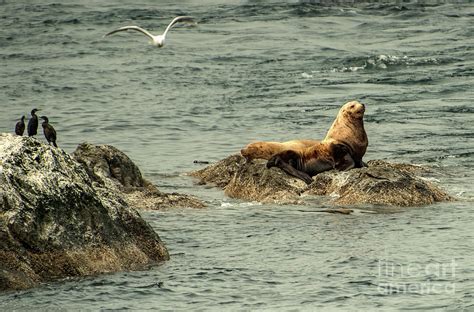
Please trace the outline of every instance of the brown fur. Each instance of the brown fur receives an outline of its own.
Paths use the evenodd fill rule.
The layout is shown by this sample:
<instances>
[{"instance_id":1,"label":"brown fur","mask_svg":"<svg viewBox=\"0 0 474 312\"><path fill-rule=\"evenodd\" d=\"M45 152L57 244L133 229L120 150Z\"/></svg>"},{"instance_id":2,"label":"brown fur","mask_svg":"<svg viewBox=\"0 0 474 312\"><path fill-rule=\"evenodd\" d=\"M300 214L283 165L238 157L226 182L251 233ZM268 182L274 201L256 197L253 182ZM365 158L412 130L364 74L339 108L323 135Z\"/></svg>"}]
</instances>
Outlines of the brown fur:
<instances>
[{"instance_id":1,"label":"brown fur","mask_svg":"<svg viewBox=\"0 0 474 312\"><path fill-rule=\"evenodd\" d=\"M363 166L362 159L367 149L368 143L368 139L364 127L363 118L365 110L365 106L357 101L351 101L342 106L335 120L329 130L323 142L332 142L346 144L351 150L351 155L355 162L356 167L359 167Z\"/></svg>"},{"instance_id":2,"label":"brown fur","mask_svg":"<svg viewBox=\"0 0 474 312\"><path fill-rule=\"evenodd\" d=\"M349 154L349 149L345 145L341 148L341 144L333 142L321 142L310 147L304 149L300 154L302 163L309 165L313 162L325 162L331 165L332 169L336 169L343 170L348 169L348 167L352 167L353 163L345 157Z\"/></svg>"},{"instance_id":3,"label":"brown fur","mask_svg":"<svg viewBox=\"0 0 474 312\"><path fill-rule=\"evenodd\" d=\"M293 141L281 142L267 142L261 141L255 142L248 144L245 148L241 150L241 155L248 160L259 159L264 159L269 160L273 156L286 150L291 150L300 151L315 144L320 143L320 141L312 140L291 140Z\"/></svg>"},{"instance_id":4,"label":"brown fur","mask_svg":"<svg viewBox=\"0 0 474 312\"><path fill-rule=\"evenodd\" d=\"M299 178L310 184L312 181L311 177L321 172L333 169L345 170L354 167L354 162L350 154L349 149L345 144L330 142L320 142L312 146L299 150L286 150L275 155L267 162L267 169L275 166L280 168L289 174Z\"/></svg>"}]
</instances>

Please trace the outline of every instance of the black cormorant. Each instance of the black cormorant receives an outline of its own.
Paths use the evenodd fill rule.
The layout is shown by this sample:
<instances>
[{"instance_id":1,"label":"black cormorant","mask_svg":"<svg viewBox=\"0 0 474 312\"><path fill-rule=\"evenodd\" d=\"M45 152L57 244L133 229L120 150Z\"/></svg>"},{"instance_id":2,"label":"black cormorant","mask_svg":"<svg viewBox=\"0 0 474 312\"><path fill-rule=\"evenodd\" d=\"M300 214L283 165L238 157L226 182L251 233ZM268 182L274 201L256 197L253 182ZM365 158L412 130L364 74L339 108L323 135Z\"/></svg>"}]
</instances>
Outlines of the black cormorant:
<instances>
[{"instance_id":1,"label":"black cormorant","mask_svg":"<svg viewBox=\"0 0 474 312\"><path fill-rule=\"evenodd\" d=\"M36 108L31 111L31 117L28 123L28 129L27 127L28 132L28 136L32 136L37 134L38 122L38 118L36 114L36 112L39 110L37 109Z\"/></svg>"},{"instance_id":2,"label":"black cormorant","mask_svg":"<svg viewBox=\"0 0 474 312\"><path fill-rule=\"evenodd\" d=\"M20 136L22 136L24 132L25 128L25 125L24 121L25 117L24 114L21 118L21 120L16 123L15 129L15 133Z\"/></svg>"},{"instance_id":3,"label":"black cormorant","mask_svg":"<svg viewBox=\"0 0 474 312\"><path fill-rule=\"evenodd\" d=\"M51 143L56 147L57 147L56 140L56 132L54 128L49 124L49 120L48 117L44 116L39 117L45 121L42 124L44 135L49 144L51 144Z\"/></svg>"}]
</instances>

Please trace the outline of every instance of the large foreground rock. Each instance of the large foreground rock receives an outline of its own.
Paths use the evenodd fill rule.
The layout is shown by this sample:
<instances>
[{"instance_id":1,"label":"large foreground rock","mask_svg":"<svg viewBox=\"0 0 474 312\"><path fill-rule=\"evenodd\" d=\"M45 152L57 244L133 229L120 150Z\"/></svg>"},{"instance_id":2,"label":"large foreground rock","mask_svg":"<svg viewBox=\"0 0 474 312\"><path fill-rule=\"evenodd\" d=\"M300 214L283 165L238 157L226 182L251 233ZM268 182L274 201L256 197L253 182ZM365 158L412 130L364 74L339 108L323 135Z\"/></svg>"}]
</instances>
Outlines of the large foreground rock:
<instances>
[{"instance_id":1,"label":"large foreground rock","mask_svg":"<svg viewBox=\"0 0 474 312\"><path fill-rule=\"evenodd\" d=\"M156 210L163 208L177 208L181 207L200 208L205 207L204 203L192 196L175 193L166 193L159 191L157 187L149 181L143 178L139 169L128 156L113 146L107 145L100 145L98 146L82 142L72 154L79 163L83 164L92 180L96 186L111 188L122 192L125 199L129 205L137 209Z\"/></svg>"},{"instance_id":2,"label":"large foreground rock","mask_svg":"<svg viewBox=\"0 0 474 312\"><path fill-rule=\"evenodd\" d=\"M226 194L231 197L246 200L268 203L293 204L301 204L311 195L327 195L328 200L336 204L352 205L363 204L398 206L417 206L431 204L436 202L453 200L453 198L443 191L436 185L421 177L428 170L418 166L399 164L394 164L378 160L369 162L367 168L354 169L342 172L334 170L319 174L313 178L314 182L309 186L300 180L288 175L278 168L266 169L266 161L258 160L248 163L239 155L233 155L203 169L191 173L192 176L199 178L201 184L213 184L224 189Z\"/></svg>"},{"instance_id":3,"label":"large foreground rock","mask_svg":"<svg viewBox=\"0 0 474 312\"><path fill-rule=\"evenodd\" d=\"M127 202L120 193L111 188L93 181L83 166L62 150L40 143L37 139L6 134L0 134L0 290L29 288L42 282L61 277L90 275L105 272L140 269L157 262L169 259L167 249L154 231ZM129 181L130 185L134 185L134 181Z\"/></svg>"}]
</instances>

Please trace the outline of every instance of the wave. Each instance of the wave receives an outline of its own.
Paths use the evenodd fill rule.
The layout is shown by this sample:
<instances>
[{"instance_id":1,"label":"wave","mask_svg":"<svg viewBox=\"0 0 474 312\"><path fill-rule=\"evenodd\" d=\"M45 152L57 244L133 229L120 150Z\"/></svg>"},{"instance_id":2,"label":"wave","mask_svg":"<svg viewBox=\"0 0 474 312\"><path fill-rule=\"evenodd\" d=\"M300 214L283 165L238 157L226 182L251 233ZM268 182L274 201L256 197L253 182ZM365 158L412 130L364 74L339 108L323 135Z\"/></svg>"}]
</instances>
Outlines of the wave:
<instances>
[{"instance_id":1,"label":"wave","mask_svg":"<svg viewBox=\"0 0 474 312\"><path fill-rule=\"evenodd\" d=\"M340 67L332 68L331 72L354 72L362 70L384 70L395 69L400 67L419 66L439 65L448 62L445 60L433 57L416 57L400 56L380 54L375 56L351 58L343 62L347 64Z\"/></svg>"},{"instance_id":2,"label":"wave","mask_svg":"<svg viewBox=\"0 0 474 312\"><path fill-rule=\"evenodd\" d=\"M256 202L228 202L225 201L221 202L221 207L224 208L235 208L244 207L242 208L257 206L262 206L262 203Z\"/></svg>"}]
</instances>

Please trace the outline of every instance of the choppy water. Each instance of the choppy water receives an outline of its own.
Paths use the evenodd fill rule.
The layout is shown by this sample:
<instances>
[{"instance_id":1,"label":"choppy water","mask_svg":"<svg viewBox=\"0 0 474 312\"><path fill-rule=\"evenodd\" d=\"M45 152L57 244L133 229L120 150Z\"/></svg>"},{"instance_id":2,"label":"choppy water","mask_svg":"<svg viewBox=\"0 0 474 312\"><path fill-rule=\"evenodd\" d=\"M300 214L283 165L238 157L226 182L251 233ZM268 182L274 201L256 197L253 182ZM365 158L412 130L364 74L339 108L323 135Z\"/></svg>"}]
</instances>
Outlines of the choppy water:
<instances>
[{"instance_id":1,"label":"choppy water","mask_svg":"<svg viewBox=\"0 0 474 312\"><path fill-rule=\"evenodd\" d=\"M207 0L173 1L99 1L87 0L52 2L4 0L0 2L0 132L11 132L17 119L37 106L58 131L58 145L71 152L82 141L113 145L125 151L162 190L195 194L209 203L209 207L201 210L184 209L142 213L167 243L172 260L148 271L120 273L52 283L27 291L0 295L0 309L66 309L255 310L299 310L303 309L362 310L427 309L474 310L474 214L473 210L474 136L474 5L468 1L435 5L358 3L354 5L319 5L306 1L229 1ZM301 207L250 204L226 198L220 190L196 186L183 173L200 168L192 160L220 160L253 140L285 140L297 138L322 138L342 104L355 98L366 104L366 127L370 143L365 159L384 159L436 167L438 182L461 201L380 214L329 215L312 212L323 204ZM122 25L135 24L160 32L175 15L194 15L199 26L172 29L164 49L153 48L140 34L123 33L102 39L104 33Z\"/></svg>"}]
</instances>

